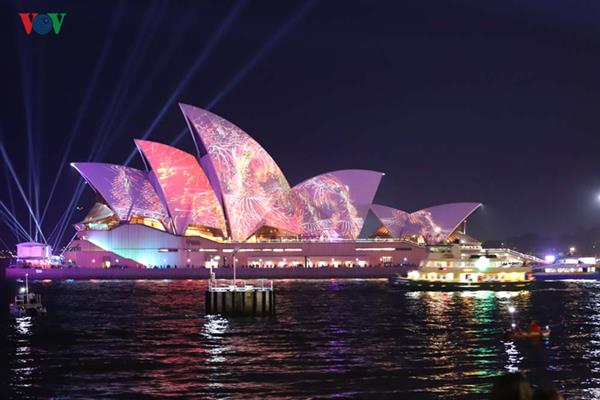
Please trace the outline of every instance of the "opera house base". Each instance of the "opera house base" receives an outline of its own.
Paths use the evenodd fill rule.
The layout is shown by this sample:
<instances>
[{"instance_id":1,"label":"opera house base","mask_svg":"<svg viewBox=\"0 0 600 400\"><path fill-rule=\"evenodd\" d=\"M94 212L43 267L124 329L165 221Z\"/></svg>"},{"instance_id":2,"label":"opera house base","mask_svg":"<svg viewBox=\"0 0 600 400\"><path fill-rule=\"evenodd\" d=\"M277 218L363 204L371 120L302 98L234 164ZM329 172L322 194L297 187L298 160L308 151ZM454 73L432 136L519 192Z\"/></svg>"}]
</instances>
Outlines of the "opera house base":
<instances>
[{"instance_id":1,"label":"opera house base","mask_svg":"<svg viewBox=\"0 0 600 400\"><path fill-rule=\"evenodd\" d=\"M266 282L263 280L251 284L241 281L235 282L219 280L209 280L207 289L205 293L205 312L207 315L214 314L237 316L266 316L275 314L275 298L272 281Z\"/></svg>"},{"instance_id":2,"label":"opera house base","mask_svg":"<svg viewBox=\"0 0 600 400\"><path fill-rule=\"evenodd\" d=\"M209 269L203 268L187 268L155 269L133 268L120 269L112 268L71 268L49 269L9 268L5 271L7 279L25 279L25 274L29 273L29 279L42 281L47 280L59 281L64 280L110 280L114 279L125 280L136 280L191 279L209 279ZM373 267L339 268L324 267L320 268L237 268L237 277L241 279L386 279L395 275L407 272L407 267L395 266L386 267L372 266ZM232 268L219 268L214 270L219 279L232 279Z\"/></svg>"}]
</instances>

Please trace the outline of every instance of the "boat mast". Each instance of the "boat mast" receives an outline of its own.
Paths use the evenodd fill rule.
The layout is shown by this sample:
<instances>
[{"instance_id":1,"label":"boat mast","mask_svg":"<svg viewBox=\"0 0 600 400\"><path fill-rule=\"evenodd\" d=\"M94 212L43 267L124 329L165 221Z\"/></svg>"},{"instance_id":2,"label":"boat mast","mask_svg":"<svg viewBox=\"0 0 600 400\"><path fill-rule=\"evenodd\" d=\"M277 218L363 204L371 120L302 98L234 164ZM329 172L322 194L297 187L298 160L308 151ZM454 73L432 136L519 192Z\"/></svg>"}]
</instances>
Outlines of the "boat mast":
<instances>
[{"instance_id":1,"label":"boat mast","mask_svg":"<svg viewBox=\"0 0 600 400\"><path fill-rule=\"evenodd\" d=\"M27 304L29 303L29 299L28 282L28 273L25 274L26 282L25 281L26 285L26 302Z\"/></svg>"}]
</instances>

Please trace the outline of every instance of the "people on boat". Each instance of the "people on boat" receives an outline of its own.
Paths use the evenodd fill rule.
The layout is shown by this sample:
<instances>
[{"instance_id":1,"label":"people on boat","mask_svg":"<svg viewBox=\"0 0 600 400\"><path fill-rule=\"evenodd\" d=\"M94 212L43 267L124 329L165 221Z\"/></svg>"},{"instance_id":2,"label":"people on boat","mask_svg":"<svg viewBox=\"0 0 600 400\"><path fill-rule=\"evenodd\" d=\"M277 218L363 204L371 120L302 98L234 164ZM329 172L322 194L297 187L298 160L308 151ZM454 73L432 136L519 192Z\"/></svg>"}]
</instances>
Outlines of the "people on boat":
<instances>
[{"instance_id":1,"label":"people on boat","mask_svg":"<svg viewBox=\"0 0 600 400\"><path fill-rule=\"evenodd\" d=\"M528 330L529 333L533 333L542 334L543 330L542 328L536 320L532 320L529 325Z\"/></svg>"},{"instance_id":2,"label":"people on boat","mask_svg":"<svg viewBox=\"0 0 600 400\"><path fill-rule=\"evenodd\" d=\"M510 329L505 330L505 334L507 338L514 339L536 339L547 336L549 335L550 331L548 327L544 328L535 320L532 320L525 331L519 328L517 323L513 322Z\"/></svg>"}]
</instances>

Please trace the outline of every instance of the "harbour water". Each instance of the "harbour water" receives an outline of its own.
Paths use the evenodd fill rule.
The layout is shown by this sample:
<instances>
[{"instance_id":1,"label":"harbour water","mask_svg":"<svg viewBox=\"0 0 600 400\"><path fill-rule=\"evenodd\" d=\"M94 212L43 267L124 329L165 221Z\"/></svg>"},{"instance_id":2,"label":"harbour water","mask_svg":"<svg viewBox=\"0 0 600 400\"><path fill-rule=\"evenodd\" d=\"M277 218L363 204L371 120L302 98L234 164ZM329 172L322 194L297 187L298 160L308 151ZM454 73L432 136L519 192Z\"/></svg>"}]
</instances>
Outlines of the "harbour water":
<instances>
[{"instance_id":1,"label":"harbour water","mask_svg":"<svg viewBox=\"0 0 600 400\"><path fill-rule=\"evenodd\" d=\"M277 316L228 319L216 316L204 316L204 281L58 281L32 284L34 290L42 294L49 316L35 321L25 318L10 322L7 341L8 353L6 387L7 398L262 398L329 398L484 399L494 377L508 370L522 370L535 385L553 384L569 399L600 399L600 282L566 283L555 288L514 293L473 292L469 293L406 293L390 291L384 280L276 281ZM508 305L516 307L515 319L523 324L534 318L553 329L549 340L512 342L504 339L500 333L512 323Z\"/></svg>"}]
</instances>

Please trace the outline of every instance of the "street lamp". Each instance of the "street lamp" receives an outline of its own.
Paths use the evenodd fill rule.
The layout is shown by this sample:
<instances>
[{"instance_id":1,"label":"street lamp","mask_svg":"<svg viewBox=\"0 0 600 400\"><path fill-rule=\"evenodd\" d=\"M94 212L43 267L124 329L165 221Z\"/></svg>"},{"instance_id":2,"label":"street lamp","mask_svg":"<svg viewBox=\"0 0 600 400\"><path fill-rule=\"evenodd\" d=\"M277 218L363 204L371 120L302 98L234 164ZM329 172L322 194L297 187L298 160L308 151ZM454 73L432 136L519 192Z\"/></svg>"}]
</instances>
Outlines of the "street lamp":
<instances>
[{"instance_id":1,"label":"street lamp","mask_svg":"<svg viewBox=\"0 0 600 400\"><path fill-rule=\"evenodd\" d=\"M234 289L237 285L236 284L236 255L240 248L239 247L235 247L233 250L232 259L233 257L233 281Z\"/></svg>"}]
</instances>

